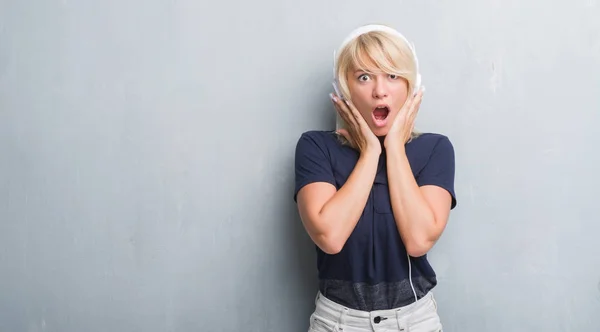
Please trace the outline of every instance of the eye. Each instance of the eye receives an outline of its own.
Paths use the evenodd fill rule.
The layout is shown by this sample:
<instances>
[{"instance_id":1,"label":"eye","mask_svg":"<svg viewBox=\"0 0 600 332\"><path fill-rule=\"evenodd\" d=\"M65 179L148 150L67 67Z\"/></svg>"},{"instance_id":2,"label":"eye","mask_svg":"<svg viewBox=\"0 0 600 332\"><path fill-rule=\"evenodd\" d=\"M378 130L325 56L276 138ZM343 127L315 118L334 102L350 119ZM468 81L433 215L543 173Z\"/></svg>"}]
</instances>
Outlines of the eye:
<instances>
[{"instance_id":1,"label":"eye","mask_svg":"<svg viewBox=\"0 0 600 332\"><path fill-rule=\"evenodd\" d=\"M363 75L358 76L358 80L362 82L364 82L370 79L369 75L365 74L361 74Z\"/></svg>"},{"instance_id":2,"label":"eye","mask_svg":"<svg viewBox=\"0 0 600 332\"><path fill-rule=\"evenodd\" d=\"M394 74L390 74L389 77L393 80L395 80L399 78L399 76Z\"/></svg>"}]
</instances>

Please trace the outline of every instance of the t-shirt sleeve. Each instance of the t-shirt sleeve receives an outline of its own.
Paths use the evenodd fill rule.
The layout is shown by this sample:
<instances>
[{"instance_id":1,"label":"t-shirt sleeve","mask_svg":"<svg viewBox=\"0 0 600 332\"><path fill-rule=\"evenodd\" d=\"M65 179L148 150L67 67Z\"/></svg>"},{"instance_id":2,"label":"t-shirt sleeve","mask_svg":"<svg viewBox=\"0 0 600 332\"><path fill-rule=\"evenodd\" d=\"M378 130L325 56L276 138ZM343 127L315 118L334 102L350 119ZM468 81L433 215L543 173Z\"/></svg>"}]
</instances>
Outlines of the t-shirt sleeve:
<instances>
[{"instance_id":1,"label":"t-shirt sleeve","mask_svg":"<svg viewBox=\"0 0 600 332\"><path fill-rule=\"evenodd\" d=\"M445 189L451 194L452 200L451 209L453 209L457 204L456 196L454 187L455 171L455 157L453 145L448 138L444 136L437 142L427 163L420 173L416 180L419 186L430 185L435 185Z\"/></svg>"},{"instance_id":2,"label":"t-shirt sleeve","mask_svg":"<svg viewBox=\"0 0 600 332\"><path fill-rule=\"evenodd\" d=\"M296 201L298 192L305 186L311 183L318 182L325 182L330 183L335 186L336 184L334 175L332 169L331 162L323 142L317 137L304 133L301 136L297 144L295 152L295 180L294 201Z\"/></svg>"}]
</instances>

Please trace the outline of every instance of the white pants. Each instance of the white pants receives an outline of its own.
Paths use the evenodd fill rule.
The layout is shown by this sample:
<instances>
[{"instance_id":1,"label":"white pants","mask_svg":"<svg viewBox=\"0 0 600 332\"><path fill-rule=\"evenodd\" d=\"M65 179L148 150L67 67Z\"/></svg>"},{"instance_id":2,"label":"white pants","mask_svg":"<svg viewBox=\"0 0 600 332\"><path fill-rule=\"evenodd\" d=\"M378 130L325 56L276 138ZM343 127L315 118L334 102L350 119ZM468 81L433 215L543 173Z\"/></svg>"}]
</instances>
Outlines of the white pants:
<instances>
[{"instance_id":1,"label":"white pants","mask_svg":"<svg viewBox=\"0 0 600 332\"><path fill-rule=\"evenodd\" d=\"M442 326L437 311L437 304L433 296L432 292L430 292L418 301L406 306L394 309L373 311L363 311L347 308L326 298L319 292L315 300L316 308L310 319L309 332L378 332L382 331L391 332L399 331L406 332L442 332Z\"/></svg>"}]
</instances>

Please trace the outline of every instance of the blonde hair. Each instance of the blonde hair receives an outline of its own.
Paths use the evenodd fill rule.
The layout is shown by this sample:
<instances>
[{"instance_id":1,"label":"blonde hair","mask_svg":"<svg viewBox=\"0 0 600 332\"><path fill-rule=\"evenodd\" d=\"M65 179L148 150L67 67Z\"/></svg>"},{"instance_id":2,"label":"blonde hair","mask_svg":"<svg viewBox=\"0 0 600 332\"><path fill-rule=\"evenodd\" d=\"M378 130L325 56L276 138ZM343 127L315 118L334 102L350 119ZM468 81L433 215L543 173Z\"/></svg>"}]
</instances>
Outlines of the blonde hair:
<instances>
[{"instance_id":1,"label":"blonde hair","mask_svg":"<svg viewBox=\"0 0 600 332\"><path fill-rule=\"evenodd\" d=\"M410 94L419 83L417 82L418 70L418 65L416 57L413 50L406 40L398 35L384 31L379 31L375 30L361 34L347 42L338 52L334 70L340 92L343 98L349 100L351 99L348 84L348 73L352 70L361 70L373 74L377 71L396 75L406 80L408 84L408 90ZM336 129L347 128L345 121L337 113L336 124ZM352 142L347 142L342 135L338 135L343 142L352 144ZM411 139L419 135L416 131L411 134Z\"/></svg>"}]
</instances>

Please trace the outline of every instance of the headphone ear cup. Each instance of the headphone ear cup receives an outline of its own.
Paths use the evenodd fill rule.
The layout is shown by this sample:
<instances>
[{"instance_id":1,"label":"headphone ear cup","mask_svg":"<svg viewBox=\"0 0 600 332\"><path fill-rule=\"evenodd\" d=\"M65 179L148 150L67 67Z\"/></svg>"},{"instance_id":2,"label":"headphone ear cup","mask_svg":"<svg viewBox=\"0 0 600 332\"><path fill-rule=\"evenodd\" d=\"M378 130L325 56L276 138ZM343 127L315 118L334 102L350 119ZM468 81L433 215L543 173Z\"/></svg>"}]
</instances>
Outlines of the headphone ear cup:
<instances>
[{"instance_id":1,"label":"headphone ear cup","mask_svg":"<svg viewBox=\"0 0 600 332\"><path fill-rule=\"evenodd\" d=\"M343 100L344 99L339 89L337 84L337 80L334 80L332 83L333 89L334 87L334 92L336 93L337 97Z\"/></svg>"},{"instance_id":2,"label":"headphone ear cup","mask_svg":"<svg viewBox=\"0 0 600 332\"><path fill-rule=\"evenodd\" d=\"M422 80L419 68L419 63L418 58L416 53L416 49L414 43L409 43L410 46L413 54L413 56L415 63L415 68L417 72L416 75L416 79L413 92L414 94L418 93L419 90L422 84Z\"/></svg>"},{"instance_id":3,"label":"headphone ear cup","mask_svg":"<svg viewBox=\"0 0 600 332\"><path fill-rule=\"evenodd\" d=\"M418 72L416 78L416 79L413 91L413 93L415 96L418 92L421 86L421 76Z\"/></svg>"}]
</instances>

